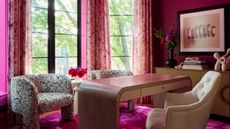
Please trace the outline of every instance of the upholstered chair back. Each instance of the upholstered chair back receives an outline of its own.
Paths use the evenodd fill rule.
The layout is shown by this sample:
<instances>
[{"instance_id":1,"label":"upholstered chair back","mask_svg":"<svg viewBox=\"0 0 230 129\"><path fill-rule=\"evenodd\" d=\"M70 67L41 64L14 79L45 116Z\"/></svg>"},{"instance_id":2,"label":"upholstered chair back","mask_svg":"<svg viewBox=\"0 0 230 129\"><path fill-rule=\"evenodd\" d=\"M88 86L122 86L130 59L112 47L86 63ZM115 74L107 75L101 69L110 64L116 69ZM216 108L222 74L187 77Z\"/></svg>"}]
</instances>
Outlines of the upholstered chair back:
<instances>
[{"instance_id":1,"label":"upholstered chair back","mask_svg":"<svg viewBox=\"0 0 230 129\"><path fill-rule=\"evenodd\" d=\"M120 70L93 70L91 71L91 75L90 75L92 80L95 79L107 78L112 77L127 76L132 75L134 74L130 71Z\"/></svg>"},{"instance_id":2,"label":"upholstered chair back","mask_svg":"<svg viewBox=\"0 0 230 129\"><path fill-rule=\"evenodd\" d=\"M62 93L70 93L70 92L72 89L68 87L66 89L66 85L71 85L70 82L71 82L69 78L66 76L64 76L60 74L40 74L38 75L25 75L25 77L34 83L34 84L37 88L39 93L48 92L55 92L59 91L60 93L60 88L62 89Z\"/></svg>"},{"instance_id":3,"label":"upholstered chair back","mask_svg":"<svg viewBox=\"0 0 230 129\"><path fill-rule=\"evenodd\" d=\"M193 88L191 92L193 96L197 98L198 99L200 100L198 101L205 101L216 94L218 90L218 86L215 85L215 83L219 83L220 79L218 79L220 75L219 75L220 73L212 71L210 71L206 73L197 85Z\"/></svg>"}]
</instances>

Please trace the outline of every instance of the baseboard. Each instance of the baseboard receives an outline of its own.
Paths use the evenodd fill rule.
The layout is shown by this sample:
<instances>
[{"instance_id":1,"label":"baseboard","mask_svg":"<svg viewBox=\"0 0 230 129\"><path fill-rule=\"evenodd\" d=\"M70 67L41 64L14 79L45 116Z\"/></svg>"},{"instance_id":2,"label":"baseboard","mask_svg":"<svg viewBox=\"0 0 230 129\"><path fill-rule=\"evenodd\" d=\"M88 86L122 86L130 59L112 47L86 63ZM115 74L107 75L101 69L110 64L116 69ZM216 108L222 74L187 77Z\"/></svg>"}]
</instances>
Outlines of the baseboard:
<instances>
[{"instance_id":1,"label":"baseboard","mask_svg":"<svg viewBox=\"0 0 230 129\"><path fill-rule=\"evenodd\" d=\"M7 111L8 107L6 103L5 105L1 106L0 107L0 129L2 129L7 126Z\"/></svg>"}]
</instances>

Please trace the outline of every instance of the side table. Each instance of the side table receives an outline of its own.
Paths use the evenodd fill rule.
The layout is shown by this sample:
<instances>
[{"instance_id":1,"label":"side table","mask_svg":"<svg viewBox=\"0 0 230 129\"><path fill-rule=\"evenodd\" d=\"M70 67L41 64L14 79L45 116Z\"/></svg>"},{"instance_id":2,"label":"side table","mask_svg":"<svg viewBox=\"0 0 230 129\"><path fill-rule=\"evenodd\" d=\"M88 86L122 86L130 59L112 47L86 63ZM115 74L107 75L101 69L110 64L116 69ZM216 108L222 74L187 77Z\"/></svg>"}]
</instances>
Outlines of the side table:
<instances>
[{"instance_id":1,"label":"side table","mask_svg":"<svg viewBox=\"0 0 230 129\"><path fill-rule=\"evenodd\" d=\"M73 80L72 79L71 84L72 85L74 92L74 113L75 115L78 114L78 89L80 85L81 81Z\"/></svg>"}]
</instances>

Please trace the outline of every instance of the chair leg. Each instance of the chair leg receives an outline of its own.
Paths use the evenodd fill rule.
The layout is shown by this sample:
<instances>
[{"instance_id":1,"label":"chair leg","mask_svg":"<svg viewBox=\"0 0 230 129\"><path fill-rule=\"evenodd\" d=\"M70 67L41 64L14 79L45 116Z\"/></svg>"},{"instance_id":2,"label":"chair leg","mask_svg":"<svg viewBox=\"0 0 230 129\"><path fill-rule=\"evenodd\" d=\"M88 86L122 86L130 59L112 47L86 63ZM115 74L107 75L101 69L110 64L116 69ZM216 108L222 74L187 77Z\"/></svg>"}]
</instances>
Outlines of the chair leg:
<instances>
[{"instance_id":1,"label":"chair leg","mask_svg":"<svg viewBox=\"0 0 230 129\"><path fill-rule=\"evenodd\" d=\"M15 113L16 121L16 125L23 125L23 116L21 114L17 113Z\"/></svg>"},{"instance_id":2,"label":"chair leg","mask_svg":"<svg viewBox=\"0 0 230 129\"><path fill-rule=\"evenodd\" d=\"M39 115L40 114L36 113L32 112L34 113L23 114L23 129L40 129L39 124Z\"/></svg>"},{"instance_id":3,"label":"chair leg","mask_svg":"<svg viewBox=\"0 0 230 129\"><path fill-rule=\"evenodd\" d=\"M73 104L66 106L61 108L61 113L62 119L67 121L75 119L74 118L74 113L73 108Z\"/></svg>"}]
</instances>

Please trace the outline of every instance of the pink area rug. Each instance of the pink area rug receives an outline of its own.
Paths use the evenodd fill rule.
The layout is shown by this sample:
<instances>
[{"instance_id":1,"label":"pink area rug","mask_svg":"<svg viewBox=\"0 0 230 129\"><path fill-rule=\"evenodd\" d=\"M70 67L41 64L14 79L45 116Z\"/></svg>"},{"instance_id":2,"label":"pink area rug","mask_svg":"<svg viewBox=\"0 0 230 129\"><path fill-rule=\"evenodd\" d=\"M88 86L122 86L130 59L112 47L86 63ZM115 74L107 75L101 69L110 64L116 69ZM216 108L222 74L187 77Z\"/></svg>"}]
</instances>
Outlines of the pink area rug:
<instances>
[{"instance_id":1,"label":"pink area rug","mask_svg":"<svg viewBox=\"0 0 230 129\"><path fill-rule=\"evenodd\" d=\"M129 112L123 107L121 107L120 121L120 125L121 129L145 129L145 122L147 114L151 109L150 107L142 106L136 106L134 111L130 112ZM40 123L41 129L78 129L78 120L77 122L78 117L76 114L75 119L74 121L66 122L62 121L61 118L60 111L54 111L56 112L49 113L41 116L40 121ZM230 125L216 120L210 119L209 121L206 129L230 129Z\"/></svg>"}]
</instances>

